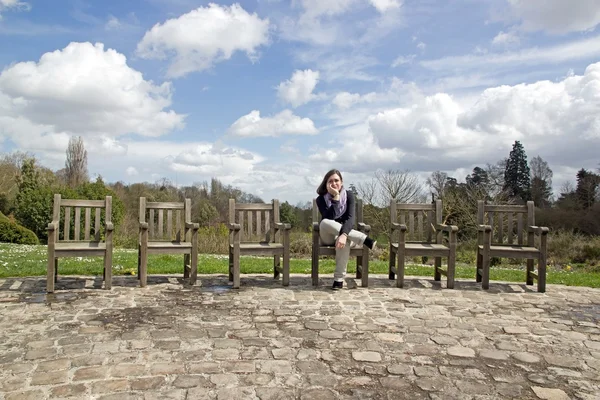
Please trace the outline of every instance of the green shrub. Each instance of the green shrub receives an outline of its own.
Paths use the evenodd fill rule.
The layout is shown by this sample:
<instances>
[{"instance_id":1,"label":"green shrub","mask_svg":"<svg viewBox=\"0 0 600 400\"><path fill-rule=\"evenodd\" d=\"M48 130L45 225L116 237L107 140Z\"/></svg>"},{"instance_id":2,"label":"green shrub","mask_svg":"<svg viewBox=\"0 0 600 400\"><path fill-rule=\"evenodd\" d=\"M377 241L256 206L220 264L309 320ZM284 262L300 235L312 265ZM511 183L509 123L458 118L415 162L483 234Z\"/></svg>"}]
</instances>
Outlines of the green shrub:
<instances>
[{"instance_id":1,"label":"green shrub","mask_svg":"<svg viewBox=\"0 0 600 400\"><path fill-rule=\"evenodd\" d=\"M293 256L300 257L305 256L310 257L312 253L312 236L310 233L296 232L291 232L290 239L290 251Z\"/></svg>"},{"instance_id":2,"label":"green shrub","mask_svg":"<svg viewBox=\"0 0 600 400\"><path fill-rule=\"evenodd\" d=\"M1 213L0 214L0 242L5 242L10 243L21 244L36 245L40 243L34 232L16 223Z\"/></svg>"}]
</instances>

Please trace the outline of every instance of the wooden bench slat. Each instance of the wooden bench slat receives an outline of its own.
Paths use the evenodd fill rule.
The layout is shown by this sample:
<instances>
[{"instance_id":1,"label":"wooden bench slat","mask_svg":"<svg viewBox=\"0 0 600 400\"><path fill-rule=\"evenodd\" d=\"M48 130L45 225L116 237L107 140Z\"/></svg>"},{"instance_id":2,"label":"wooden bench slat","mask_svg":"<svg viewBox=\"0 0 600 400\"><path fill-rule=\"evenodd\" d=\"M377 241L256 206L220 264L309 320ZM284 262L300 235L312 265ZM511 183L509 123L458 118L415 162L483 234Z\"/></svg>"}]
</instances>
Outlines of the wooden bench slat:
<instances>
[{"instance_id":1,"label":"wooden bench slat","mask_svg":"<svg viewBox=\"0 0 600 400\"><path fill-rule=\"evenodd\" d=\"M242 203L236 203L235 205L235 209L239 211L244 210L249 211L270 210L273 208L272 204L267 203L263 204L257 203L248 204Z\"/></svg>"},{"instance_id":2,"label":"wooden bench slat","mask_svg":"<svg viewBox=\"0 0 600 400\"><path fill-rule=\"evenodd\" d=\"M87 207L86 209L85 207L85 214L84 233L84 240L88 241L89 239L90 241L90 236L91 216L91 208Z\"/></svg>"},{"instance_id":3,"label":"wooden bench slat","mask_svg":"<svg viewBox=\"0 0 600 400\"><path fill-rule=\"evenodd\" d=\"M65 207L65 211L64 230L64 240L68 241L69 239L70 241L70 231L71 211L71 207Z\"/></svg>"},{"instance_id":4,"label":"wooden bench slat","mask_svg":"<svg viewBox=\"0 0 600 400\"><path fill-rule=\"evenodd\" d=\"M160 209L158 209L158 222L157 226L158 230L158 236L161 238L165 237L164 236L164 209L162 208Z\"/></svg>"},{"instance_id":5,"label":"wooden bench slat","mask_svg":"<svg viewBox=\"0 0 600 400\"><path fill-rule=\"evenodd\" d=\"M96 208L95 211L95 225L94 230L95 228L95 233L94 237L96 241L100 241L100 234L101 214L101 208Z\"/></svg>"},{"instance_id":6,"label":"wooden bench slat","mask_svg":"<svg viewBox=\"0 0 600 400\"><path fill-rule=\"evenodd\" d=\"M60 204L61 206L84 207L82 208L89 207L93 207L91 208L100 207L105 207L105 200L83 200L63 199L65 200L61 200Z\"/></svg>"},{"instance_id":7,"label":"wooden bench slat","mask_svg":"<svg viewBox=\"0 0 600 400\"><path fill-rule=\"evenodd\" d=\"M81 222L80 219L81 215L81 211L80 207L75 207L75 214L74 233L74 240L80 240L80 226Z\"/></svg>"},{"instance_id":8,"label":"wooden bench slat","mask_svg":"<svg viewBox=\"0 0 600 400\"><path fill-rule=\"evenodd\" d=\"M184 204L179 202L147 202L146 204L146 208L149 209L184 209Z\"/></svg>"}]
</instances>

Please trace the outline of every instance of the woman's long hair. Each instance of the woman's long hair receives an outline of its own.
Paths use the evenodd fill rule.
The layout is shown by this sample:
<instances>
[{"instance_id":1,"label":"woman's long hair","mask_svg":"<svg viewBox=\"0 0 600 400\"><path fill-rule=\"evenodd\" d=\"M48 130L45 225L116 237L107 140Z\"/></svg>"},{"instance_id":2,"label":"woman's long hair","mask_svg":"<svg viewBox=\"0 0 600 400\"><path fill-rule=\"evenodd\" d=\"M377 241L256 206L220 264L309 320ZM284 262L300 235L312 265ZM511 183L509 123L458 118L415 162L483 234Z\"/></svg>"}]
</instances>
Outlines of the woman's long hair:
<instances>
[{"instance_id":1,"label":"woman's long hair","mask_svg":"<svg viewBox=\"0 0 600 400\"><path fill-rule=\"evenodd\" d=\"M320 184L317 189L317 194L322 196L328 193L327 186L327 182L330 177L335 174L339 176L341 181L343 182L342 174L341 174L339 170L335 169L332 169L326 173L321 183Z\"/></svg>"}]
</instances>

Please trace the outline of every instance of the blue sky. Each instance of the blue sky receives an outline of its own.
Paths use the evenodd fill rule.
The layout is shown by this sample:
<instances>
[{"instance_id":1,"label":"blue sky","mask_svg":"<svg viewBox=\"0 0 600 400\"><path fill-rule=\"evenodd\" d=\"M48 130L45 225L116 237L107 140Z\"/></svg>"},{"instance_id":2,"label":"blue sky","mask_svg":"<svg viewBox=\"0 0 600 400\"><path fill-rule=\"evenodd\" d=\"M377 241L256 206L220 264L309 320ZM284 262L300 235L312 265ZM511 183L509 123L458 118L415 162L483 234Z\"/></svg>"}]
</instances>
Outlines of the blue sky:
<instances>
[{"instance_id":1,"label":"blue sky","mask_svg":"<svg viewBox=\"0 0 600 400\"><path fill-rule=\"evenodd\" d=\"M310 201L323 174L332 167L342 170L346 184L370 180L378 169L410 170L423 180L434 170L441 170L462 181L474 166L494 163L507 156L515 139L522 142L530 159L539 154L554 169L554 189L573 179L578 168L599 168L600 117L600 0L579 0L577 8L562 0L247 0L236 3L183 0L53 0L0 0L0 152L19 150L34 153L43 165L55 169L63 168L69 136L83 136L86 145L90 175L101 174L108 182L153 182L166 177L181 186L216 178L267 199L275 197L295 203Z\"/></svg>"}]
</instances>

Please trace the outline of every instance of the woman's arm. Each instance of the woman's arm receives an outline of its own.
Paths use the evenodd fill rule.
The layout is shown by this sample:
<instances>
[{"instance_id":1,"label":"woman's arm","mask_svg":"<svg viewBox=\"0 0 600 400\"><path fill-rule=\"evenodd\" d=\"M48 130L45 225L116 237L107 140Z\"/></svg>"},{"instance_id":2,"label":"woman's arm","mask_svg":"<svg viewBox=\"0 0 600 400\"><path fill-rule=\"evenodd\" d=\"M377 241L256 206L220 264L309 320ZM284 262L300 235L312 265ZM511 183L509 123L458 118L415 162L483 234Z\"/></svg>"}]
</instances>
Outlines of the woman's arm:
<instances>
[{"instance_id":1,"label":"woman's arm","mask_svg":"<svg viewBox=\"0 0 600 400\"><path fill-rule=\"evenodd\" d=\"M342 222L342 226L340 230L340 234L344 234L348 235L351 230L353 229L355 220L355 201L353 193L347 190L347 207L345 213L341 216Z\"/></svg>"},{"instance_id":2,"label":"woman's arm","mask_svg":"<svg viewBox=\"0 0 600 400\"><path fill-rule=\"evenodd\" d=\"M329 207L327 207L324 197L325 196L318 196L316 202L320 213L322 218L325 219L335 219L335 211L334 204L338 202L332 200L332 205Z\"/></svg>"}]
</instances>

